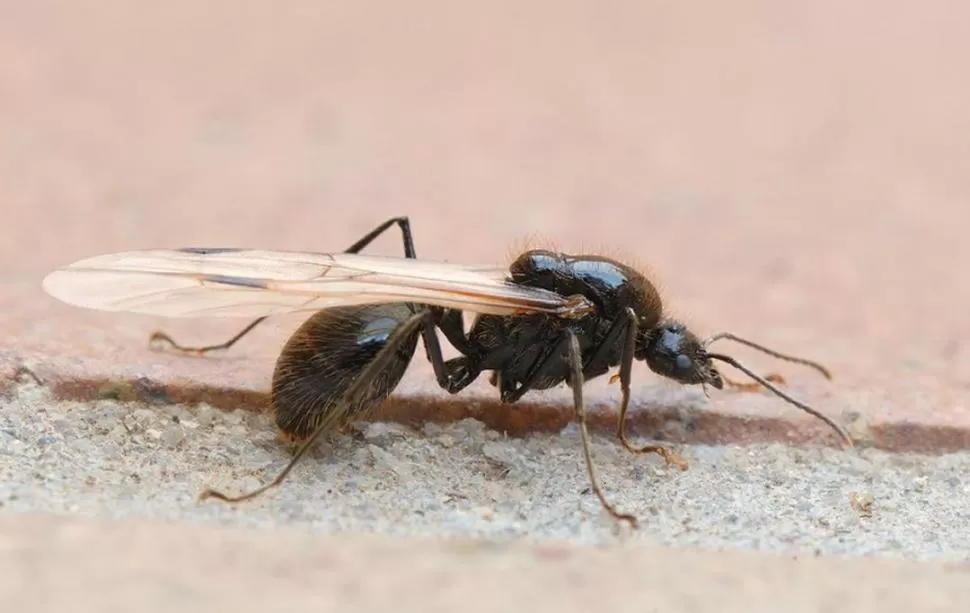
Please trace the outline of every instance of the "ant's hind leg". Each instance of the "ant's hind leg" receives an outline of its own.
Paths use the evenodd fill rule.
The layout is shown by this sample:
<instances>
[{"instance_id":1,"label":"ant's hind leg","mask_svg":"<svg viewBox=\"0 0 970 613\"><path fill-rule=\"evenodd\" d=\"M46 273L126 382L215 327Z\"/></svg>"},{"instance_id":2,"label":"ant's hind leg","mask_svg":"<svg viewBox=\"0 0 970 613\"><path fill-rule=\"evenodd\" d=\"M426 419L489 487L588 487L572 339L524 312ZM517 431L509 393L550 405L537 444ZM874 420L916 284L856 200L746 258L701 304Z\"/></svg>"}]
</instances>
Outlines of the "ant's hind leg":
<instances>
[{"instance_id":1,"label":"ant's hind leg","mask_svg":"<svg viewBox=\"0 0 970 613\"><path fill-rule=\"evenodd\" d=\"M225 342L204 346L189 347L179 344L166 333L161 331L156 331L150 336L149 343L150 348L157 351L162 349L162 344L167 345L168 349L181 353L199 356L209 352L228 349L250 332L267 317L261 317L250 323L238 333ZM365 248L393 225L397 225L401 228L405 258L415 259L414 245L408 216L390 218L372 230L345 250L344 253L356 254Z\"/></svg>"},{"instance_id":2,"label":"ant's hind leg","mask_svg":"<svg viewBox=\"0 0 970 613\"><path fill-rule=\"evenodd\" d=\"M365 368L349 387L338 404L330 413L330 417L319 422L309 436L302 443L289 462L271 482L248 493L233 497L212 489L206 489L199 495L199 502L208 498L213 498L232 503L244 501L255 497L270 489L282 484L295 465L310 448L324 433L333 429L346 414L350 407L355 406L370 389L375 380L382 374L393 361L398 359L397 353L421 327L430 316L426 311L412 316L395 330L383 348Z\"/></svg>"},{"instance_id":3,"label":"ant's hind leg","mask_svg":"<svg viewBox=\"0 0 970 613\"><path fill-rule=\"evenodd\" d=\"M166 333L161 331L156 331L151 334L149 341L149 348L156 351L161 349L159 343L163 343L167 344L169 349L184 354L193 354L198 356L213 351L224 350L229 348L247 334L259 324L267 318L263 316L253 321L226 342L206 346L192 347L183 346L178 343Z\"/></svg>"}]
</instances>

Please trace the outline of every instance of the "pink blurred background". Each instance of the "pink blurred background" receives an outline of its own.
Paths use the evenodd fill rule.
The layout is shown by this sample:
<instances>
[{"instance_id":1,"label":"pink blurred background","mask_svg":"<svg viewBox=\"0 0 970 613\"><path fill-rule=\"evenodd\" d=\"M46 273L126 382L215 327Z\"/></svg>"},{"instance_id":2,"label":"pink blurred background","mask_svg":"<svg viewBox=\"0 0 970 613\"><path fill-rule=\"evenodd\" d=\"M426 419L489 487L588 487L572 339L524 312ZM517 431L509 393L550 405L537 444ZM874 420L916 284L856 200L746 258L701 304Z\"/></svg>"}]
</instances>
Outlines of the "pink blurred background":
<instances>
[{"instance_id":1,"label":"pink blurred background","mask_svg":"<svg viewBox=\"0 0 970 613\"><path fill-rule=\"evenodd\" d=\"M57 2L0 2L0 198L5 214L0 251L9 290L4 303L7 348L61 357L92 350L76 332L116 327L128 361L158 363L141 345L150 326L140 319L85 313L56 303L39 292L40 277L54 267L95 253L156 246L252 246L323 251L342 249L389 215L410 214L421 258L502 262L535 233L565 250L596 249L631 258L655 273L673 310L704 331L727 328L828 362L840 375L836 391L812 392L817 383L807 375L792 383L835 413L846 407L880 417L968 425L970 227L970 5L945 1L700 2L539 0L478 4L423 0L415 2ZM243 350L261 356L252 385L263 386L282 338ZM242 322L178 324L218 341ZM385 238L376 252L399 253L398 241ZM643 368L636 376L643 385L659 385Z\"/></svg>"}]
</instances>

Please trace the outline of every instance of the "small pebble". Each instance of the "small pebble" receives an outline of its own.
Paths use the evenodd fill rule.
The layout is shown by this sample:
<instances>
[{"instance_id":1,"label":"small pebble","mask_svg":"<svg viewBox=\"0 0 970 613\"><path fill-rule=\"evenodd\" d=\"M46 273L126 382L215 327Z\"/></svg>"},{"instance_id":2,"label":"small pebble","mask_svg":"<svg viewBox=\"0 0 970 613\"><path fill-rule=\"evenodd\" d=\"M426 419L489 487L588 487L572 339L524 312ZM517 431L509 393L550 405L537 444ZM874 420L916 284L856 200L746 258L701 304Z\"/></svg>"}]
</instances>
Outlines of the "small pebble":
<instances>
[{"instance_id":1,"label":"small pebble","mask_svg":"<svg viewBox=\"0 0 970 613\"><path fill-rule=\"evenodd\" d=\"M456 441L455 441L454 437L449 434L442 434L435 438L436 442L441 446L445 448L450 448L454 446Z\"/></svg>"},{"instance_id":2,"label":"small pebble","mask_svg":"<svg viewBox=\"0 0 970 613\"><path fill-rule=\"evenodd\" d=\"M485 424L478 420L470 418L465 418L455 424L455 429L461 432L468 437L473 437L477 438L482 436L485 431Z\"/></svg>"},{"instance_id":3,"label":"small pebble","mask_svg":"<svg viewBox=\"0 0 970 613\"><path fill-rule=\"evenodd\" d=\"M405 426L396 423L382 422L372 422L365 425L362 435L367 442L383 446L391 444L394 440L407 438L410 434L410 430Z\"/></svg>"},{"instance_id":4,"label":"small pebble","mask_svg":"<svg viewBox=\"0 0 970 613\"><path fill-rule=\"evenodd\" d=\"M442 433L444 430L441 425L433 422L427 422L422 426L422 431L425 436L429 438L434 438Z\"/></svg>"},{"instance_id":5,"label":"small pebble","mask_svg":"<svg viewBox=\"0 0 970 613\"><path fill-rule=\"evenodd\" d=\"M129 402L138 400L138 395L131 383L126 381L114 380L110 380L102 384L98 391L99 397L103 399L111 399L125 402Z\"/></svg>"},{"instance_id":6,"label":"small pebble","mask_svg":"<svg viewBox=\"0 0 970 613\"><path fill-rule=\"evenodd\" d=\"M195 412L195 421L202 426L207 426L212 424L217 416L222 412L208 405L199 405Z\"/></svg>"},{"instance_id":7,"label":"small pebble","mask_svg":"<svg viewBox=\"0 0 970 613\"><path fill-rule=\"evenodd\" d=\"M243 424L246 416L241 409L237 409L230 412L223 412L222 419L223 423L232 426L237 426Z\"/></svg>"},{"instance_id":8,"label":"small pebble","mask_svg":"<svg viewBox=\"0 0 970 613\"><path fill-rule=\"evenodd\" d=\"M143 432L156 420L157 415L154 411L147 409L137 409L124 416L122 420L129 432L133 434Z\"/></svg>"},{"instance_id":9,"label":"small pebble","mask_svg":"<svg viewBox=\"0 0 970 613\"><path fill-rule=\"evenodd\" d=\"M176 424L174 424L164 429L161 438L163 443L170 447L176 447L185 439L185 433L181 426Z\"/></svg>"},{"instance_id":10,"label":"small pebble","mask_svg":"<svg viewBox=\"0 0 970 613\"><path fill-rule=\"evenodd\" d=\"M511 445L507 443L497 442L487 442L482 447L482 453L490 462L499 467L509 469L521 463L521 456L517 450Z\"/></svg>"}]
</instances>

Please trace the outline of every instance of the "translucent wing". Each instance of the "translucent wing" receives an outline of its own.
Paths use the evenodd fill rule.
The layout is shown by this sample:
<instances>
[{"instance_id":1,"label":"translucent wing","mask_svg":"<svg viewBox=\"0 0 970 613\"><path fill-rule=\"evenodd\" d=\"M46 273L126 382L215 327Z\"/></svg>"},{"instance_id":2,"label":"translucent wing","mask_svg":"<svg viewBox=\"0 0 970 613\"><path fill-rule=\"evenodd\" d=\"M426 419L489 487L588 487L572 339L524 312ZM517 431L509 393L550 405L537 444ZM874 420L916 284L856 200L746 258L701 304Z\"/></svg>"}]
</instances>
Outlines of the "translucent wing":
<instances>
[{"instance_id":1,"label":"translucent wing","mask_svg":"<svg viewBox=\"0 0 970 613\"><path fill-rule=\"evenodd\" d=\"M43 281L44 291L68 304L94 309L176 317L208 316L219 317L256 317L346 305L394 302L412 302L500 315L539 311L568 317L590 310L590 303L568 298L549 291L512 284L506 280L507 270L494 266L475 266L401 258L339 253L316 253L239 249L191 249L162 249L112 253L81 260L50 273Z\"/></svg>"}]
</instances>

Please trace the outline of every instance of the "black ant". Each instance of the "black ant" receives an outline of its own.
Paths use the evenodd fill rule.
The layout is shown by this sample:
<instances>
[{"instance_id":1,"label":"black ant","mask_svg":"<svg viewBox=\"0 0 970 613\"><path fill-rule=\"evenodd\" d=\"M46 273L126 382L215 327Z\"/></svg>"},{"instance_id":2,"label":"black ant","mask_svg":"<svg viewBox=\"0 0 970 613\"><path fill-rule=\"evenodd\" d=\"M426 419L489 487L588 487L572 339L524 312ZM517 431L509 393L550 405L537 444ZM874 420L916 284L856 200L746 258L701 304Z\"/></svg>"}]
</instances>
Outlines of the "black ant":
<instances>
[{"instance_id":1,"label":"black ant","mask_svg":"<svg viewBox=\"0 0 970 613\"><path fill-rule=\"evenodd\" d=\"M812 367L829 379L831 374L816 362L785 355L726 332L702 340L681 323L664 315L661 297L651 281L631 267L606 257L531 250L520 255L508 269L417 261L408 217L390 218L340 254L234 249L147 250L97 256L63 268L46 277L43 287L53 296L83 307L175 316L261 316L224 343L197 348L182 346L160 331L150 337L154 347L161 341L180 352L198 354L229 348L270 315L301 310L317 311L291 335L277 360L270 392L277 425L283 434L303 443L275 480L247 494L231 497L209 488L199 497L234 502L250 499L283 482L293 467L322 434L365 418L395 390L411 360L420 335L440 386L454 395L489 370L504 403L514 403L530 390L547 389L565 383L571 388L592 489L611 516L637 526L636 517L615 510L601 491L590 455L582 384L617 367L622 394L616 434L625 448L634 453L658 453L667 463L687 467L679 456L662 445L633 446L626 437L625 420L630 398L631 371L634 360L644 361L653 372L686 385L752 387L726 379L715 367L716 360L731 365L783 399L829 424L849 447L853 441L838 424L771 384L783 380L777 375L761 377L729 355L709 351L715 340L733 340L776 357ZM395 224L402 230L405 259L358 255L361 250ZM439 329L461 356L444 361L437 334ZM478 314L469 332L464 329L463 310Z\"/></svg>"}]
</instances>

